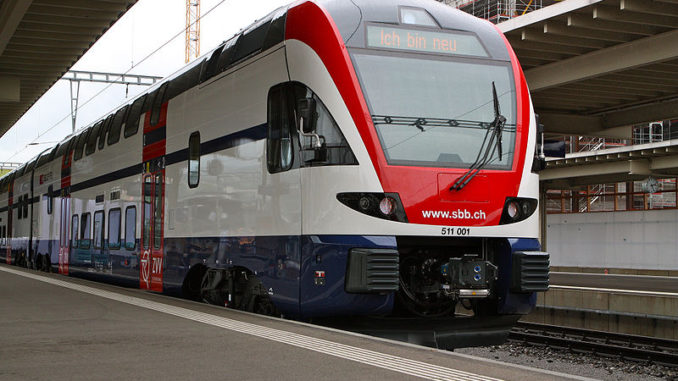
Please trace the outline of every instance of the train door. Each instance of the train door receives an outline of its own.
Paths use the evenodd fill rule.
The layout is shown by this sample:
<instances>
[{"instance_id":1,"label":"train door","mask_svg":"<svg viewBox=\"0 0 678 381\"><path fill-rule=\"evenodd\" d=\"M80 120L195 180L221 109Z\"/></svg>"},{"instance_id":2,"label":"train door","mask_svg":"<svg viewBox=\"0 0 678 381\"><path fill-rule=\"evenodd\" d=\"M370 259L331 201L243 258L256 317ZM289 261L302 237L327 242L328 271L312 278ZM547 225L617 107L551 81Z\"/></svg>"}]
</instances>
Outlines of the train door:
<instances>
[{"instance_id":1,"label":"train door","mask_svg":"<svg viewBox=\"0 0 678 381\"><path fill-rule=\"evenodd\" d=\"M164 200L166 137L166 124L168 103L166 98L167 82L149 96L151 108L144 116L143 141L143 148L142 153L144 165L142 176L141 247L141 253L139 275L140 288L159 292L163 292L164 242Z\"/></svg>"},{"instance_id":2,"label":"train door","mask_svg":"<svg viewBox=\"0 0 678 381\"><path fill-rule=\"evenodd\" d=\"M59 223L60 227L59 241L58 272L61 274L68 275L69 271L70 239L70 211L71 199L69 195L61 198Z\"/></svg>"},{"instance_id":3,"label":"train door","mask_svg":"<svg viewBox=\"0 0 678 381\"><path fill-rule=\"evenodd\" d=\"M163 248L164 228L163 224L164 210L164 170L152 173L144 174L142 186L143 191L142 210L140 276L140 288L145 289L162 292L163 288L163 263L164 259Z\"/></svg>"},{"instance_id":4,"label":"train door","mask_svg":"<svg viewBox=\"0 0 678 381\"><path fill-rule=\"evenodd\" d=\"M13 202L13 188L14 182L11 178L9 182L8 201L8 217L6 239L7 237L6 260L6 264L11 264L11 255L13 220L13 208L12 210Z\"/></svg>"},{"instance_id":5,"label":"train door","mask_svg":"<svg viewBox=\"0 0 678 381\"><path fill-rule=\"evenodd\" d=\"M71 246L76 240L71 238L71 234L77 235L77 228L75 225L71 226L71 199L70 195L71 175L71 168L73 152L68 150L62 158L61 171L61 189L59 227L59 244L58 267L58 272L65 275L69 275L69 262ZM76 230L71 233L71 229Z\"/></svg>"}]
</instances>

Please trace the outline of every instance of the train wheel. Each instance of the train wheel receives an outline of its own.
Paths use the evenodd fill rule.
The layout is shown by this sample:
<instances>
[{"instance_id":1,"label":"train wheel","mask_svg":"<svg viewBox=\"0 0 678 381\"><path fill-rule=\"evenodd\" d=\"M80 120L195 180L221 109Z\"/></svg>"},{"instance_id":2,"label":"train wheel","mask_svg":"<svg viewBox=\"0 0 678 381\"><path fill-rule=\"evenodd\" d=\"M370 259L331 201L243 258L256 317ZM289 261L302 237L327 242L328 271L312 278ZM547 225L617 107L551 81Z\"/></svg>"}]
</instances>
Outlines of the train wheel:
<instances>
[{"instance_id":1,"label":"train wheel","mask_svg":"<svg viewBox=\"0 0 678 381\"><path fill-rule=\"evenodd\" d=\"M204 265L200 264L195 264L189 271L183 283L182 288L182 293L185 298L190 299L196 301L202 301L201 292L201 287L204 275L207 269Z\"/></svg>"},{"instance_id":2,"label":"train wheel","mask_svg":"<svg viewBox=\"0 0 678 381\"><path fill-rule=\"evenodd\" d=\"M34 259L33 264L33 268L38 271L42 271L43 269L43 255L39 254L38 254L36 258Z\"/></svg>"},{"instance_id":3,"label":"train wheel","mask_svg":"<svg viewBox=\"0 0 678 381\"><path fill-rule=\"evenodd\" d=\"M45 254L47 255L43 255L42 260L42 270L45 272L51 272L51 261L49 255Z\"/></svg>"}]
</instances>

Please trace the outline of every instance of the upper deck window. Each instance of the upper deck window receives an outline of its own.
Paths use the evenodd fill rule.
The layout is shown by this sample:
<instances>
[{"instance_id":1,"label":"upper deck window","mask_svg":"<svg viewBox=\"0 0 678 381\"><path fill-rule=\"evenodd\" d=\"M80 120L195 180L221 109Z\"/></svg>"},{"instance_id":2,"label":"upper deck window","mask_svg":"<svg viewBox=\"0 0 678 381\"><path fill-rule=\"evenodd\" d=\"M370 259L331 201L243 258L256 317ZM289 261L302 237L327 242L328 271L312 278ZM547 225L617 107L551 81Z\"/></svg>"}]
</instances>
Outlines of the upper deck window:
<instances>
[{"instance_id":1,"label":"upper deck window","mask_svg":"<svg viewBox=\"0 0 678 381\"><path fill-rule=\"evenodd\" d=\"M493 125L496 116L494 106L493 83L496 90L500 113L507 119L500 132L501 139L495 138L488 152L486 169L510 169L513 161L516 129L516 92L510 63L485 59L460 58L404 53L368 54L360 52L353 55L361 82L386 159L390 165L404 165L467 168L473 164L479 156L483 156L489 140L495 132Z\"/></svg>"}]
</instances>

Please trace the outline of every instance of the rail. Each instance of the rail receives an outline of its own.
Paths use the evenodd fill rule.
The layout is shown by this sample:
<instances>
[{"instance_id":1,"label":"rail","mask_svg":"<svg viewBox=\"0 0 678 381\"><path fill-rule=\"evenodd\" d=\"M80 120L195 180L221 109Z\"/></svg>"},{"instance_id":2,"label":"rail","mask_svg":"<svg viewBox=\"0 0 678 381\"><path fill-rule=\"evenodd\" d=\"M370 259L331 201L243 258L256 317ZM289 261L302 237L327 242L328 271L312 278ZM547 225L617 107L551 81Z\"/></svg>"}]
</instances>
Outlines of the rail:
<instances>
[{"instance_id":1,"label":"rail","mask_svg":"<svg viewBox=\"0 0 678 381\"><path fill-rule=\"evenodd\" d=\"M671 367L678 368L678 341L643 336L604 332L592 330L533 323L520 322L509 332L509 341L542 345L557 349L565 349L575 352L591 354L640 362L648 362Z\"/></svg>"}]
</instances>

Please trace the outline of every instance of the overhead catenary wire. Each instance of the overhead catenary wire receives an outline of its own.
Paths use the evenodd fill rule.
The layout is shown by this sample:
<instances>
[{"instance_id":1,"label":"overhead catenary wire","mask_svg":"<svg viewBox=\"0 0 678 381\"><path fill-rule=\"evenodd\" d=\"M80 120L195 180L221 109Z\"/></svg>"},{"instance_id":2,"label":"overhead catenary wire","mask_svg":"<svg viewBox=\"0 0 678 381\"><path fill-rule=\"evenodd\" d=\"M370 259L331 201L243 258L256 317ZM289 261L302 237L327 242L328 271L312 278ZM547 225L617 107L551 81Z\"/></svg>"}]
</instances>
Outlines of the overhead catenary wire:
<instances>
[{"instance_id":1,"label":"overhead catenary wire","mask_svg":"<svg viewBox=\"0 0 678 381\"><path fill-rule=\"evenodd\" d=\"M120 75L115 80L119 79L143 63L158 52L180 36L184 34L192 24L183 28L169 39L139 61L137 63L133 63L130 68ZM42 132L37 135L34 139L21 148L16 151L8 158L3 161L9 161L28 148L32 143L36 143L38 139L52 130L72 116L70 112L57 122ZM107 90L114 84L110 83L78 106L77 110L80 110ZM206 12L196 19L193 23L198 22L208 15L228 0L221 0Z\"/></svg>"}]
</instances>

